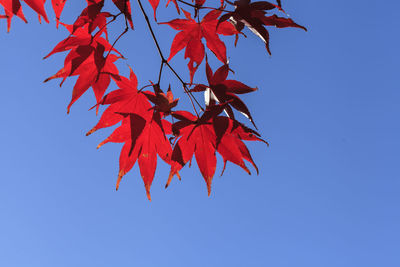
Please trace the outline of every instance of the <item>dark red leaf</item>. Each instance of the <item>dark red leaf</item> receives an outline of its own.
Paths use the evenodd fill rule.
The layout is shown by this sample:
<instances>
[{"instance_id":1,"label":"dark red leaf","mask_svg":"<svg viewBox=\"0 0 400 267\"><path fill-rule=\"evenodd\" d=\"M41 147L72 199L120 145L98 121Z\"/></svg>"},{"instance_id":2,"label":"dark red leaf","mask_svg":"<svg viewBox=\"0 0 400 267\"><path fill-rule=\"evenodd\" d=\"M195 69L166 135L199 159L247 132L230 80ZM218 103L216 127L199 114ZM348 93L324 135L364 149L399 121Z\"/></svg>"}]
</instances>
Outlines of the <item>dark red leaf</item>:
<instances>
[{"instance_id":1,"label":"dark red leaf","mask_svg":"<svg viewBox=\"0 0 400 267\"><path fill-rule=\"evenodd\" d=\"M269 33L264 26L275 26L279 28L288 27L294 27L301 28L306 30L306 28L295 23L294 23L292 19L285 18L281 18L275 15L271 16L266 16L267 11L271 10L276 8L282 11L281 4L279 0L277 6L269 2L263 1L255 2L251 3L247 0L240 0L235 2L236 9L232 12L226 13L219 19L219 24L229 19L234 23L238 31L242 30L245 25L255 34L260 37L265 44L267 50L270 55L271 53L269 46Z\"/></svg>"},{"instance_id":2,"label":"dark red leaf","mask_svg":"<svg viewBox=\"0 0 400 267\"><path fill-rule=\"evenodd\" d=\"M131 11L131 7L130 0L113 0L113 2L118 9L124 14L130 25L131 29L133 29L134 28L132 18Z\"/></svg>"}]
</instances>

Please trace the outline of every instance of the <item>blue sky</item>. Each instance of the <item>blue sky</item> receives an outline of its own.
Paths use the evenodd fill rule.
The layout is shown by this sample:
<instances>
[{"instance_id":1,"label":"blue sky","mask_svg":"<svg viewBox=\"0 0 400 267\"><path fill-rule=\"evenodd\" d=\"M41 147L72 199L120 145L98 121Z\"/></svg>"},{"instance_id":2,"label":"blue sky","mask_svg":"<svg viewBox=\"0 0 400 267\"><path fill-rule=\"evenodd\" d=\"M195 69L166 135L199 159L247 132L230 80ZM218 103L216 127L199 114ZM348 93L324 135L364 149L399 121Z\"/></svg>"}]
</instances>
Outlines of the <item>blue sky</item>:
<instances>
[{"instance_id":1,"label":"blue sky","mask_svg":"<svg viewBox=\"0 0 400 267\"><path fill-rule=\"evenodd\" d=\"M230 53L231 66L236 72L235 78L260 89L245 99L263 136L272 145L248 144L261 174L250 176L231 163L222 177L214 176L212 197L207 197L206 186L196 166L182 172L183 181L174 180L168 190L164 189L169 167L160 163L152 189L152 202L148 202L137 167L126 176L119 191L115 191L120 145L107 144L98 151L96 147L111 131L104 130L88 138L85 134L98 120L94 113L86 111L94 102L93 94L88 93L73 106L70 115L65 114L74 81L69 79L60 89L56 80L43 85L43 80L62 67L64 54L41 60L67 33L61 29L55 30L55 23L39 25L34 14L25 7L29 25L14 18L11 32L7 35L5 21L0 21L2 103L0 107L0 167L0 266L14 267L81 266L200 266L349 267L400 266L400 226L400 175L399 72L400 68L398 2L358 1L301 1L285 0L284 6L293 19L309 29L307 33L297 29L271 30L271 57L267 54L260 40L249 32ZM122 72L128 73L126 63L131 64L141 84L158 77L159 59L134 0L135 31L117 45L129 60L120 64ZM155 28L164 52L168 53L174 31L164 25ZM67 2L65 17L72 21L80 7ZM188 75L180 52L172 62L179 71ZM178 88L178 83L171 75L165 78ZM168 14L160 13L159 21L169 20Z\"/></svg>"}]
</instances>

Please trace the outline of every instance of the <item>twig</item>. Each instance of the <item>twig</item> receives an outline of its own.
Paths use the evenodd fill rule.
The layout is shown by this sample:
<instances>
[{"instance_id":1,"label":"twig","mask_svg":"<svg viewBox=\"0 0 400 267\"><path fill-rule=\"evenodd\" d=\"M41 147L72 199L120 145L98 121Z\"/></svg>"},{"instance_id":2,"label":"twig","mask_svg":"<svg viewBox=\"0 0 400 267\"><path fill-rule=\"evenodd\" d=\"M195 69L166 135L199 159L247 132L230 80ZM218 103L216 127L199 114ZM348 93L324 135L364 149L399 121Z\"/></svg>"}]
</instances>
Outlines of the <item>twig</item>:
<instances>
[{"instance_id":1,"label":"twig","mask_svg":"<svg viewBox=\"0 0 400 267\"><path fill-rule=\"evenodd\" d=\"M196 113L197 117L199 117L199 115L194 104L193 99L202 111L204 111L203 107L202 107L193 95L188 89L185 82L183 80L170 64L168 62L165 58L162 52L157 39L151 26L150 21L145 11L141 2L141 0L137 0L138 3L140 7L142 13L144 17L151 34L154 42L156 46L162 62L161 63L159 76L159 80L161 79L161 75L164 65L167 65L169 68L182 84L184 90L187 94L189 98L195 113Z\"/></svg>"},{"instance_id":2,"label":"twig","mask_svg":"<svg viewBox=\"0 0 400 267\"><path fill-rule=\"evenodd\" d=\"M201 6L194 4L192 4L182 0L176 0L181 3L192 7L196 9L206 9L217 10L225 12L231 12L233 11L229 11L221 8L217 8L205 6Z\"/></svg>"},{"instance_id":3,"label":"twig","mask_svg":"<svg viewBox=\"0 0 400 267\"><path fill-rule=\"evenodd\" d=\"M123 32L119 35L113 43L105 58L105 60L106 60L110 53L114 48L115 45L123 35L127 33L129 29L130 28L126 26L126 27Z\"/></svg>"}]
</instances>

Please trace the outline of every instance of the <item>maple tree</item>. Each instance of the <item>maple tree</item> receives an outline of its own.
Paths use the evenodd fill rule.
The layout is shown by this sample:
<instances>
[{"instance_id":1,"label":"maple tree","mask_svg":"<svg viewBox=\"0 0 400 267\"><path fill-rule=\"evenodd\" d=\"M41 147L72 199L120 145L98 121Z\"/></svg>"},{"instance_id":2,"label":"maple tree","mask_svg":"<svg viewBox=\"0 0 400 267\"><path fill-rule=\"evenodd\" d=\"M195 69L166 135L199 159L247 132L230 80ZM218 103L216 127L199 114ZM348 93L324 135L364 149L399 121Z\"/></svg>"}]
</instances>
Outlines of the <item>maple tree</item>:
<instances>
[{"instance_id":1,"label":"maple tree","mask_svg":"<svg viewBox=\"0 0 400 267\"><path fill-rule=\"evenodd\" d=\"M56 27L65 27L70 34L59 42L45 58L57 53L67 52L63 67L44 82L61 77L60 87L68 77L78 76L73 88L72 97L67 109L68 114L72 106L89 88L93 90L95 97L95 108L97 113L100 106L107 106L98 122L86 135L89 135L100 129L117 125L109 137L99 144L99 147L109 142L123 143L119 159L119 170L116 188L118 188L122 178L138 162L140 171L149 200L150 188L155 174L157 163L157 155L170 166L170 173L166 184L166 188L174 176L181 178L179 171L194 158L206 183L209 196L217 162L216 153L220 154L224 163L223 172L228 161L237 165L249 174L251 173L245 163L249 162L258 174L258 169L244 141L260 141L266 143L258 132L246 126L235 118L236 111L244 115L257 130L256 125L248 108L238 95L254 92L257 88L249 86L239 81L228 78L230 71L226 46L219 36L235 36L235 47L240 36L247 36L243 31L247 28L259 37L265 44L267 53L271 54L268 27L284 28L291 27L307 29L287 17L280 0L275 3L264 1L238 0L233 2L226 0L174 0L160 1L168 7L171 1L175 7L169 11L177 14L177 18L167 22L159 22L157 16L160 0L148 0L153 10L153 19L160 27L167 25L177 31L170 48L169 56L165 57L154 33L152 24L142 4L146 0L137 0L140 11L143 15L160 57L160 66L159 73L155 75L157 81L139 88L137 78L131 68L129 77L124 77L119 71L115 63L125 57L115 48L116 42L135 27L132 18L132 8L130 0L111 0L118 13L114 14L105 10L105 0L86 0L85 7L72 25L62 22L62 13L67 0L50 0L56 19ZM26 22L22 2L38 14L39 19L49 23L49 19L45 10L45 0L0 0L5 13L0 18L7 20L7 30L10 31L12 19L16 16ZM169 62L180 50L185 50L184 57L189 59L188 65L189 75L187 81L175 70ZM169 69L181 84L183 88L161 88L162 73L165 68ZM109 25L120 17L124 18L125 26L122 33L111 43L108 34ZM184 92L191 104L194 113L177 108L179 99L174 98L173 92ZM208 84L195 83L195 75L203 61ZM221 64L214 73L208 61L207 51L211 51ZM197 93L203 93L205 101L202 105L196 97ZM112 80L116 83L117 89L109 89Z\"/></svg>"}]
</instances>

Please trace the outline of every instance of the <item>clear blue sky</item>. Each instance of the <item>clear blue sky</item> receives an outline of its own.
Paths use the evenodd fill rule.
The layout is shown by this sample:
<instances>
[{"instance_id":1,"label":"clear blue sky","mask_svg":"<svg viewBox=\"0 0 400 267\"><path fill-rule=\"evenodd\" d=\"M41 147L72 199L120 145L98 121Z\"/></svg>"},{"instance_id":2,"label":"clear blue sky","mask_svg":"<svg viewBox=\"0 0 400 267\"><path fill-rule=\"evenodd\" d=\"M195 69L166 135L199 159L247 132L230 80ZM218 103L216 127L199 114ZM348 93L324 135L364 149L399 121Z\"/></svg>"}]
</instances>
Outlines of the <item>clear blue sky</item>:
<instances>
[{"instance_id":1,"label":"clear blue sky","mask_svg":"<svg viewBox=\"0 0 400 267\"><path fill-rule=\"evenodd\" d=\"M64 54L41 60L66 33L61 29L57 31L54 23L39 25L34 14L25 7L29 25L15 18L10 33L6 34L5 20L0 21L0 58L2 98L0 109L0 266L8 267L133 266L187 266L356 267L400 267L400 128L399 117L400 25L398 1L350 1L284 0L283 5L294 20L310 29L307 33L297 29L271 30L272 57L268 56L262 43L248 32L249 38L239 40L238 48L230 54L232 66L238 79L261 90L245 98L263 135L271 144L270 149L261 144L248 144L260 170L260 175L249 176L239 168L230 164L223 177L214 177L212 197L207 197L206 186L196 166L182 172L183 181L174 180L168 190L163 189L169 172L166 164L160 164L152 188L152 203L147 200L137 167L127 175L118 192L114 190L118 168L119 144L109 144L97 151L95 146L111 132L106 130L89 137L83 134L98 122L94 112L86 111L94 102L93 93L88 93L73 106L69 116L66 112L74 80L69 80L59 89L57 80L44 84L43 80L62 67ZM120 42L117 47L124 52L142 84L157 77L159 59L134 0L135 31ZM168 52L174 31L167 26L156 27L164 52ZM80 8L69 0L64 17L70 22ZM182 65L182 51L172 63L176 66ZM168 20L166 13L160 13L160 21ZM122 62L121 71L127 73L127 66ZM46 11L53 17L49 4ZM179 70L187 75L186 66ZM171 76L171 84L179 85Z\"/></svg>"}]
</instances>

